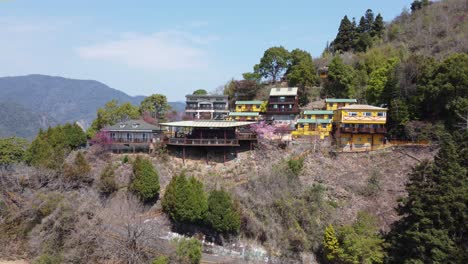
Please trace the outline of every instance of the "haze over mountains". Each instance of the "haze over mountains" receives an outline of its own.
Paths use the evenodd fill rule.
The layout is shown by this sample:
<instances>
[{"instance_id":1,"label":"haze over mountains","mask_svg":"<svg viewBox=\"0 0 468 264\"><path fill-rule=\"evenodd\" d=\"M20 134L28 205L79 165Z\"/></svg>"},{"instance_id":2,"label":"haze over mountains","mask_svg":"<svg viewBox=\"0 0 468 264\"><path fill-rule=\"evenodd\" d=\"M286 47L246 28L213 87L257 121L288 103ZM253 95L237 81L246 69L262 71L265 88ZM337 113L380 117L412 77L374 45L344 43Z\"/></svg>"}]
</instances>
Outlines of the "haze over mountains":
<instances>
[{"instance_id":1,"label":"haze over mountains","mask_svg":"<svg viewBox=\"0 0 468 264\"><path fill-rule=\"evenodd\" d=\"M69 122L78 122L85 127L89 126L92 121L96 116L96 110L107 102L113 99L123 102L128 102L138 105L146 97L142 96L132 97L123 92L112 88L100 82L93 80L80 80L51 76L34 74L32 75L0 78L0 137L11 136L19 136L29 138L33 138L40 128L46 128L52 125ZM175 110L180 111L184 108L184 104L180 102L169 103Z\"/></svg>"}]
</instances>

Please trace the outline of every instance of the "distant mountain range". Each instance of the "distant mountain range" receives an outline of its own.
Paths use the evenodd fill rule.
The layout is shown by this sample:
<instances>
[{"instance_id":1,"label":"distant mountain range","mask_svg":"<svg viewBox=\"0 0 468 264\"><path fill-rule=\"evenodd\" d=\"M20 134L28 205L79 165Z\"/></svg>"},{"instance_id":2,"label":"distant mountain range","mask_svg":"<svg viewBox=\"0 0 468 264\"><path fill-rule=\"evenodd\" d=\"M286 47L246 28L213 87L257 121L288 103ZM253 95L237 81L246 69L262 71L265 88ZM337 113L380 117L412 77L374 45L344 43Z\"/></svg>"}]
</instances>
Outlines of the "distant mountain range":
<instances>
[{"instance_id":1,"label":"distant mountain range","mask_svg":"<svg viewBox=\"0 0 468 264\"><path fill-rule=\"evenodd\" d=\"M123 102L129 102L138 106L145 96L138 96L132 97L123 92L112 88L100 82L92 80L81 80L35 74L26 76L6 77L0 78L0 136L19 136L29 138L33 138L40 128L46 128L51 125L60 124L68 122L78 122L84 127L88 127L95 118L97 109L102 106L107 102L113 99ZM169 103L176 111L183 111L185 104L182 102L171 102Z\"/></svg>"}]
</instances>

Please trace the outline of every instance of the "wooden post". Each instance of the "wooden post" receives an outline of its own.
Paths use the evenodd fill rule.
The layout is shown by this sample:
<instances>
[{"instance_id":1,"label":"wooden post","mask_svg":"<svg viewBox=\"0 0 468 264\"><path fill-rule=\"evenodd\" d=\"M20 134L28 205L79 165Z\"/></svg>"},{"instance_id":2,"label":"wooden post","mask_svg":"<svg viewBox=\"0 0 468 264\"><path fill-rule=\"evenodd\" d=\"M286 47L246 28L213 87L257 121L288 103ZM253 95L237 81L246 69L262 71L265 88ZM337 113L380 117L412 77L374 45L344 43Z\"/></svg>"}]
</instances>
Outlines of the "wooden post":
<instances>
[{"instance_id":1,"label":"wooden post","mask_svg":"<svg viewBox=\"0 0 468 264\"><path fill-rule=\"evenodd\" d=\"M351 134L351 139L350 150L354 149L353 148L354 140L353 137L354 139L354 135L352 132Z\"/></svg>"},{"instance_id":2,"label":"wooden post","mask_svg":"<svg viewBox=\"0 0 468 264\"><path fill-rule=\"evenodd\" d=\"M223 164L225 164L226 160L226 147L223 147L224 157Z\"/></svg>"},{"instance_id":3,"label":"wooden post","mask_svg":"<svg viewBox=\"0 0 468 264\"><path fill-rule=\"evenodd\" d=\"M208 150L206 150L206 163L208 166Z\"/></svg>"},{"instance_id":4,"label":"wooden post","mask_svg":"<svg viewBox=\"0 0 468 264\"><path fill-rule=\"evenodd\" d=\"M226 130L225 128L224 133L224 144L226 144L227 139Z\"/></svg>"}]
</instances>

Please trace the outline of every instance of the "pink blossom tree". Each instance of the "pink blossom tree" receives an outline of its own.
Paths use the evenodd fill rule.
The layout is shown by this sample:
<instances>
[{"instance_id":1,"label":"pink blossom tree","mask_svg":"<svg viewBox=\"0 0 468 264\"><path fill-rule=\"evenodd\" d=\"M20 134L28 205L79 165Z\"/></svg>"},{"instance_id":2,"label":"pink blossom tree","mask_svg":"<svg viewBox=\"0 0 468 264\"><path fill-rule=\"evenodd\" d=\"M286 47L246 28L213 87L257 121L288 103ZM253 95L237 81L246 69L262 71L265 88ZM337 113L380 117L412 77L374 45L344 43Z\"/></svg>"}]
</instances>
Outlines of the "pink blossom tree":
<instances>
[{"instance_id":1,"label":"pink blossom tree","mask_svg":"<svg viewBox=\"0 0 468 264\"><path fill-rule=\"evenodd\" d=\"M272 138L274 135L276 131L276 128L273 126L268 124L264 121L261 121L261 122L254 124L250 125L250 130L255 133L256 133L259 138Z\"/></svg>"}]
</instances>

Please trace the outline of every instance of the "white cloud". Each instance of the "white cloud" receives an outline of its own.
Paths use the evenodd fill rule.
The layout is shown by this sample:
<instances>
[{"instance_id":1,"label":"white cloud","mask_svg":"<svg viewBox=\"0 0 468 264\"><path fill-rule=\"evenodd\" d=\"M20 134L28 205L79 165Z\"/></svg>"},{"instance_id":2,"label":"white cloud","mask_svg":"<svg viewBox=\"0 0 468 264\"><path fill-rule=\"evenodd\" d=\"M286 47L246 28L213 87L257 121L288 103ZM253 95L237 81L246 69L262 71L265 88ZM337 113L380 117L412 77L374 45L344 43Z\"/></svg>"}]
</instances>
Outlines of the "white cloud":
<instances>
[{"instance_id":1,"label":"white cloud","mask_svg":"<svg viewBox=\"0 0 468 264\"><path fill-rule=\"evenodd\" d=\"M217 39L214 37L204 37L196 36L186 32L170 31L164 31L148 35L129 33L122 35L120 39L88 46L81 47L77 50L80 57L88 59L105 60L125 64L131 67L149 70L172 70L202 68L207 67L209 61L208 54L204 46Z\"/></svg>"}]
</instances>

